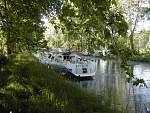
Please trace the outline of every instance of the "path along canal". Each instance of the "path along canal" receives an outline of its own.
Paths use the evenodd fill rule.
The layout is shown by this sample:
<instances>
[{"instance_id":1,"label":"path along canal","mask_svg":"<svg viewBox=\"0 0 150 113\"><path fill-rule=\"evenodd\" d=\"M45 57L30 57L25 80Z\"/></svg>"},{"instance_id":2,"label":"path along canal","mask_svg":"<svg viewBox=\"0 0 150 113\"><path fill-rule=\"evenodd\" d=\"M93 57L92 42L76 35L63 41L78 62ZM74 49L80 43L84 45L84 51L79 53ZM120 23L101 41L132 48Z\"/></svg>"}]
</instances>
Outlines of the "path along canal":
<instances>
[{"instance_id":1,"label":"path along canal","mask_svg":"<svg viewBox=\"0 0 150 113\"><path fill-rule=\"evenodd\" d=\"M96 75L93 76L93 79L84 79L78 81L79 85L83 88L85 88L94 92L101 98L103 103L109 106L111 106L120 110L124 113L149 113L146 111L150 111L150 67L150 63L132 62L128 63L131 65L133 73L134 73L136 77L144 79L146 84L148 87L149 88L143 87L139 88L138 86L134 86L130 83L127 83L126 80L126 75L121 73L118 62L113 60L109 60L105 61L99 58L96 58L97 64L97 71Z\"/></svg>"}]
</instances>

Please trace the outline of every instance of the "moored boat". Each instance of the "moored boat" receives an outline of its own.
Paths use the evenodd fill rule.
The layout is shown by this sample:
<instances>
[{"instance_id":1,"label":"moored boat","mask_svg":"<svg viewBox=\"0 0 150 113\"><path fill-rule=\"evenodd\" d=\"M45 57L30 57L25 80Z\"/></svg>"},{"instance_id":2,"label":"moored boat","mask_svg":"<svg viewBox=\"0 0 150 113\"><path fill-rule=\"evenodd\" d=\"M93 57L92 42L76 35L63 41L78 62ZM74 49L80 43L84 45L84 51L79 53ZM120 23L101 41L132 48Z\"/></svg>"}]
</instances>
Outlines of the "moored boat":
<instances>
[{"instance_id":1,"label":"moored boat","mask_svg":"<svg viewBox=\"0 0 150 113\"><path fill-rule=\"evenodd\" d=\"M68 71L75 75L75 76L82 77L86 77L95 75L97 68L96 61L92 59L88 58L89 59L85 58L84 58L80 56L75 53L69 52L64 52L58 53L59 52L55 53L46 53L40 56L42 57L39 58L40 62L44 63L53 68L54 67L61 69L59 70L63 72L66 71Z\"/></svg>"},{"instance_id":2,"label":"moored boat","mask_svg":"<svg viewBox=\"0 0 150 113\"><path fill-rule=\"evenodd\" d=\"M90 56L90 52L89 54L88 50L83 51L81 53L85 56Z\"/></svg>"}]
</instances>

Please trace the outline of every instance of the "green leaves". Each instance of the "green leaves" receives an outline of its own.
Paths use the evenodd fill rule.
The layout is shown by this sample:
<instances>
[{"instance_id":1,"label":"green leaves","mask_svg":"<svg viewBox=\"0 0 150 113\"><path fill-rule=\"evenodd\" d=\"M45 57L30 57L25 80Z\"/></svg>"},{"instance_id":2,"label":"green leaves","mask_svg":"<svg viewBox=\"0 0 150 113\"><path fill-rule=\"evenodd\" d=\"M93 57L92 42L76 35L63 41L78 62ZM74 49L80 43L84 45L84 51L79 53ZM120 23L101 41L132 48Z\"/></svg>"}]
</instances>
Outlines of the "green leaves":
<instances>
[{"instance_id":1,"label":"green leaves","mask_svg":"<svg viewBox=\"0 0 150 113\"><path fill-rule=\"evenodd\" d=\"M42 20L41 22L41 17L46 14L49 13L50 9L50 3L54 1L52 0L35 1L33 0L29 1L23 0L19 1L13 0L2 0L0 7L2 7L1 13L0 13L2 16L0 17L2 21L1 22L2 29L1 29L3 32L3 36L6 40L6 42L5 44L7 48L7 52L10 54L12 53L16 53L28 50L32 50L40 46L45 45L41 43L46 41L43 39L44 28Z\"/></svg>"},{"instance_id":2,"label":"green leaves","mask_svg":"<svg viewBox=\"0 0 150 113\"><path fill-rule=\"evenodd\" d=\"M144 79L135 79L137 80L133 82L133 85L138 86L139 84L139 87L144 87L148 88L148 87L145 82Z\"/></svg>"},{"instance_id":3,"label":"green leaves","mask_svg":"<svg viewBox=\"0 0 150 113\"><path fill-rule=\"evenodd\" d=\"M97 39L101 39L101 41L107 40L109 39L108 43L106 45L110 43L112 39L111 40L112 35L118 36L119 37L120 35L125 36L127 32L128 26L127 28L127 24L124 19L122 15L119 11L113 11L111 5L116 5L116 4L115 0L109 1L103 0L99 1L95 0L89 0L83 1L75 0L67 1L68 0L64 1L64 4L61 11L58 13L58 17L60 21L60 23L54 23L62 29L63 33L68 34L73 34L71 35L77 34L76 36L80 37L81 35L82 39L82 40L86 40L87 36L89 38L95 38L92 43L96 43ZM94 48L95 45L92 46L94 47L90 46L90 47ZM82 41L81 43L84 43L85 41L84 42ZM74 37L73 37L71 38L76 38ZM103 44L102 47L104 47Z\"/></svg>"}]
</instances>

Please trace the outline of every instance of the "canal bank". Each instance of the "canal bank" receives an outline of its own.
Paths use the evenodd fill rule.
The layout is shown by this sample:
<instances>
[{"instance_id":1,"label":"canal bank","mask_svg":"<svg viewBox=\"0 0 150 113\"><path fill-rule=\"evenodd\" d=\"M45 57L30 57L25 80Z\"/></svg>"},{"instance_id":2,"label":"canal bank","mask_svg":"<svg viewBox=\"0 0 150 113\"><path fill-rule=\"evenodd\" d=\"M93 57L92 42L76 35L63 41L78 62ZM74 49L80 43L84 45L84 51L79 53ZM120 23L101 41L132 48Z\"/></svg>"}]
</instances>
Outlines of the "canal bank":
<instances>
[{"instance_id":1,"label":"canal bank","mask_svg":"<svg viewBox=\"0 0 150 113\"><path fill-rule=\"evenodd\" d=\"M20 55L14 59L10 61L9 60L2 65L1 64L0 71L1 82L0 87L0 96L1 98L0 103L0 107L1 113L10 113L8 112L17 113L71 113L116 113L120 111L118 111L102 104L101 105L99 100L95 94L86 92L69 80L65 78L59 73L58 73L51 69L46 65L39 63L33 56L25 54L26 55ZM5 61L2 59L0 59L0 61Z\"/></svg>"}]
</instances>

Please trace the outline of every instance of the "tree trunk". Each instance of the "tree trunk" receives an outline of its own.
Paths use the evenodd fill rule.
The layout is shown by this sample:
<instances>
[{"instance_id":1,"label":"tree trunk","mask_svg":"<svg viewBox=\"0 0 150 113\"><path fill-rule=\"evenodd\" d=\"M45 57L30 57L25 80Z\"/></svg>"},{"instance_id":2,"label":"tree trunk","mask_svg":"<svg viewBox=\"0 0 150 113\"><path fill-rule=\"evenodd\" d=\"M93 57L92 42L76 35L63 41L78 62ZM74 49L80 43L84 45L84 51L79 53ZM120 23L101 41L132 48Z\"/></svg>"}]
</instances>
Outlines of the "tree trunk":
<instances>
[{"instance_id":1,"label":"tree trunk","mask_svg":"<svg viewBox=\"0 0 150 113\"><path fill-rule=\"evenodd\" d=\"M81 47L80 45L81 49L80 47L81 52L83 49L82 37L82 34L80 37L80 41Z\"/></svg>"},{"instance_id":2,"label":"tree trunk","mask_svg":"<svg viewBox=\"0 0 150 113\"><path fill-rule=\"evenodd\" d=\"M130 43L130 48L133 53L135 49L134 48L134 44L133 40L134 36L134 31L135 31L138 19L138 15L139 17L138 13L136 14L135 19L133 26L133 27L132 29L132 24L131 19L132 21L131 14L130 10L129 9L129 14L130 18L129 16L130 20L129 19L130 23L130 33L131 33L129 37ZM139 8L139 2L138 0L137 7L137 11ZM131 1L129 0L130 5L131 3ZM131 8L130 6L129 8Z\"/></svg>"},{"instance_id":3,"label":"tree trunk","mask_svg":"<svg viewBox=\"0 0 150 113\"><path fill-rule=\"evenodd\" d=\"M6 26L6 42L7 50L7 54L11 54L12 52L10 40L10 30L9 23L10 25L9 20L8 13L7 4L7 0L4 0L5 13L6 19L5 26L6 24L5 28Z\"/></svg>"},{"instance_id":4,"label":"tree trunk","mask_svg":"<svg viewBox=\"0 0 150 113\"><path fill-rule=\"evenodd\" d=\"M134 47L133 38L133 33L131 33L129 37L130 43L130 48L132 52L134 51Z\"/></svg>"},{"instance_id":5,"label":"tree trunk","mask_svg":"<svg viewBox=\"0 0 150 113\"><path fill-rule=\"evenodd\" d=\"M134 23L133 29L130 30L131 33L129 37L130 43L130 47L132 52L134 52L134 45L133 41L134 33L136 26L138 18L138 16L137 14L136 19Z\"/></svg>"}]
</instances>

